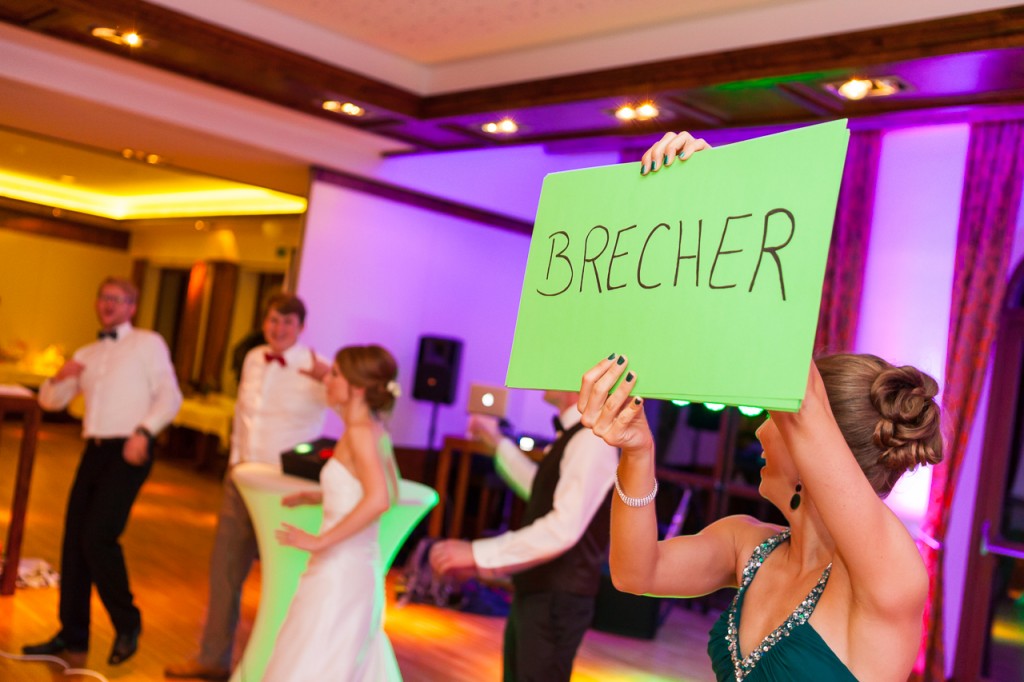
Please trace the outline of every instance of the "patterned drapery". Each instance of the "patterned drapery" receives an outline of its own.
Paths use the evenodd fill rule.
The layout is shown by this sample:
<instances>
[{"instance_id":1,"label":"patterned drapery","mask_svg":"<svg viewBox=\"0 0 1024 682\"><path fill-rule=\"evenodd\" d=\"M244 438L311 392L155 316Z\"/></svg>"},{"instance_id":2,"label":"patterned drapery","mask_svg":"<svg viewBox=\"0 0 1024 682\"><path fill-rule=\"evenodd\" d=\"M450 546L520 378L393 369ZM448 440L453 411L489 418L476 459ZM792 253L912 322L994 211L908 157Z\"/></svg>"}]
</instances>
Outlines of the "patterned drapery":
<instances>
[{"instance_id":1,"label":"patterned drapery","mask_svg":"<svg viewBox=\"0 0 1024 682\"><path fill-rule=\"evenodd\" d=\"M963 189L957 243L942 408L946 440L944 461L933 469L928 511L924 528L926 533L939 542L939 548L922 547L930 579L930 595L924 618L924 636L914 678L928 682L945 680L943 578L944 543L957 482L997 328L1007 277L1024 175L1024 121L1004 121L972 124Z\"/></svg>"},{"instance_id":2,"label":"patterned drapery","mask_svg":"<svg viewBox=\"0 0 1024 682\"><path fill-rule=\"evenodd\" d=\"M850 352L853 348L858 324L865 266L872 220L882 133L877 130L852 131L838 201L826 268L814 351L816 355L837 352Z\"/></svg>"}]
</instances>

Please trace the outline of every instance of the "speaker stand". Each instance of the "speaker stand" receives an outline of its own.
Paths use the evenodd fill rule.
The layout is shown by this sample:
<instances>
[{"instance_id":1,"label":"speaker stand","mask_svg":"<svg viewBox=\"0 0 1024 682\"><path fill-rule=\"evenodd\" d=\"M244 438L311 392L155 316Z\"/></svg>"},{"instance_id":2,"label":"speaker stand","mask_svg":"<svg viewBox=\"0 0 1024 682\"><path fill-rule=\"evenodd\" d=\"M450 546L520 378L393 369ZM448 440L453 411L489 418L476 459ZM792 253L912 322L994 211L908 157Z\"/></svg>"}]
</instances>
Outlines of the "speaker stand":
<instances>
[{"instance_id":1,"label":"speaker stand","mask_svg":"<svg viewBox=\"0 0 1024 682\"><path fill-rule=\"evenodd\" d=\"M431 414L428 435L427 454L429 456L438 454L434 448L434 443L436 432L439 403L437 402L432 402Z\"/></svg>"}]
</instances>

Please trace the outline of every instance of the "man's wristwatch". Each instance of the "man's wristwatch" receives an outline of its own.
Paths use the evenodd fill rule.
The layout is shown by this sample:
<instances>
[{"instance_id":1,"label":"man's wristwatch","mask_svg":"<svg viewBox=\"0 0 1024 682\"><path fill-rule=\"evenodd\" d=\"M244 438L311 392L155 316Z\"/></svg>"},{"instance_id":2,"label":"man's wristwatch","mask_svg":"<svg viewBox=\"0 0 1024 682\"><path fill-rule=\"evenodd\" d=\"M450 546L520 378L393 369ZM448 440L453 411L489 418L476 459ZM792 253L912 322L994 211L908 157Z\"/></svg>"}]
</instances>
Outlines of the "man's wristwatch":
<instances>
[{"instance_id":1,"label":"man's wristwatch","mask_svg":"<svg viewBox=\"0 0 1024 682\"><path fill-rule=\"evenodd\" d=\"M146 427L142 426L137 426L134 432L136 434L145 436L149 442L153 441L155 437L153 433L149 431Z\"/></svg>"}]
</instances>

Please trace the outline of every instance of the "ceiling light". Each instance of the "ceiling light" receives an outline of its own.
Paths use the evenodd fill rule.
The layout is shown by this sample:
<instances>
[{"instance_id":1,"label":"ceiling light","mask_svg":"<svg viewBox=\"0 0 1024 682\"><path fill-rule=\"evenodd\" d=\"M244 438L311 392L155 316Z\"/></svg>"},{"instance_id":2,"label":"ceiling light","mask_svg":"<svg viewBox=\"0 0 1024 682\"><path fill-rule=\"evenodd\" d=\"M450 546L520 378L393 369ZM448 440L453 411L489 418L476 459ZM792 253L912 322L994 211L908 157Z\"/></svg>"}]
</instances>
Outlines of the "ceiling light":
<instances>
[{"instance_id":1,"label":"ceiling light","mask_svg":"<svg viewBox=\"0 0 1024 682\"><path fill-rule=\"evenodd\" d=\"M657 117L660 113L656 105L649 100L638 105L626 104L619 107L614 113L615 117L623 121L632 121L636 120L643 121L649 120Z\"/></svg>"},{"instance_id":2,"label":"ceiling light","mask_svg":"<svg viewBox=\"0 0 1024 682\"><path fill-rule=\"evenodd\" d=\"M121 150L122 157L126 159L141 161L153 165L159 164L164 161L163 157L155 153L146 152L143 150L129 148L125 148Z\"/></svg>"},{"instance_id":3,"label":"ceiling light","mask_svg":"<svg viewBox=\"0 0 1024 682\"><path fill-rule=\"evenodd\" d=\"M657 117L660 113L656 106L651 102L645 102L636 108L636 112L638 120L648 120Z\"/></svg>"},{"instance_id":4,"label":"ceiling light","mask_svg":"<svg viewBox=\"0 0 1024 682\"><path fill-rule=\"evenodd\" d=\"M327 100L322 102L321 107L325 110L337 113L343 113L350 116L356 117L363 116L366 112L365 108L350 102L340 102L336 100Z\"/></svg>"},{"instance_id":5,"label":"ceiling light","mask_svg":"<svg viewBox=\"0 0 1024 682\"><path fill-rule=\"evenodd\" d=\"M517 133L519 128L515 121L508 117L496 122L491 122L483 124L480 128L485 132L491 134L500 134L507 135Z\"/></svg>"},{"instance_id":6,"label":"ceiling light","mask_svg":"<svg viewBox=\"0 0 1024 682\"><path fill-rule=\"evenodd\" d=\"M843 82L825 84L825 88L843 98L850 100L858 100L871 97L889 96L909 89L906 83L896 77L865 78L851 78Z\"/></svg>"},{"instance_id":7,"label":"ceiling light","mask_svg":"<svg viewBox=\"0 0 1024 682\"><path fill-rule=\"evenodd\" d=\"M621 120L626 121L635 120L637 116L636 111L631 105L625 105L618 108L615 113L615 117Z\"/></svg>"},{"instance_id":8,"label":"ceiling light","mask_svg":"<svg viewBox=\"0 0 1024 682\"><path fill-rule=\"evenodd\" d=\"M837 90L839 94L847 99L854 100L859 100L866 97L872 86L872 82L867 79L860 79L854 78L848 80L839 86Z\"/></svg>"},{"instance_id":9,"label":"ceiling light","mask_svg":"<svg viewBox=\"0 0 1024 682\"><path fill-rule=\"evenodd\" d=\"M149 194L136 193L124 195L91 190L81 186L0 169L0 196L41 205L118 220L131 219L205 216L301 214L306 210L306 202L304 198L259 187L234 183L201 183L193 187L184 186L172 191Z\"/></svg>"},{"instance_id":10,"label":"ceiling light","mask_svg":"<svg viewBox=\"0 0 1024 682\"><path fill-rule=\"evenodd\" d=\"M94 27L91 31L91 35L115 44L127 46L131 48L136 48L141 47L144 41L140 34L133 30L124 32L118 31L117 29L108 27Z\"/></svg>"}]
</instances>

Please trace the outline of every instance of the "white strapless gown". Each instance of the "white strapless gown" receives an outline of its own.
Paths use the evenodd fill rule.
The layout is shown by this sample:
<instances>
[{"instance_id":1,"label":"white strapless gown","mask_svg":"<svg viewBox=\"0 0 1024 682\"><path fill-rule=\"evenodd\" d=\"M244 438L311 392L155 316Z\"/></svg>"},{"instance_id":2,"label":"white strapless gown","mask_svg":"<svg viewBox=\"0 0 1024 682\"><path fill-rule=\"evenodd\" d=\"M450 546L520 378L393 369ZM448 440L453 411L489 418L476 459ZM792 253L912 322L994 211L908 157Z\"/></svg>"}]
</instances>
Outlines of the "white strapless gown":
<instances>
[{"instance_id":1,"label":"white strapless gown","mask_svg":"<svg viewBox=\"0 0 1024 682\"><path fill-rule=\"evenodd\" d=\"M302 576L265 673L264 682L381 682L400 681L401 677L390 643L383 629L384 585L378 547L378 523L374 522L354 536L312 556L307 569ZM329 528L346 515L361 499L363 492L360 482L337 459L333 458L323 466L320 474L324 509L322 529Z\"/></svg>"}]
</instances>

